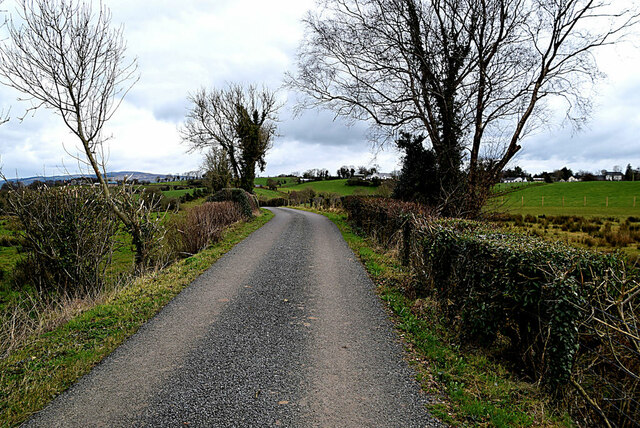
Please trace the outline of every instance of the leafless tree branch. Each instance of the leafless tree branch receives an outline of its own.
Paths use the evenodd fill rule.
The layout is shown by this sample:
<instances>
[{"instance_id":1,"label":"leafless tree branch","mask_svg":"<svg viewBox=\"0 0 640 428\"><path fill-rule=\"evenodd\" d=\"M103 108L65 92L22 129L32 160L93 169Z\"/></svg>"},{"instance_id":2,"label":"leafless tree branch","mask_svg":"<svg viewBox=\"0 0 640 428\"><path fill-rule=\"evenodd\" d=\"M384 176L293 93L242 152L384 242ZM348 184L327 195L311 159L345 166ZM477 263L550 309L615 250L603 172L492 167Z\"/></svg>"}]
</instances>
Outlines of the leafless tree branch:
<instances>
[{"instance_id":1,"label":"leafless tree branch","mask_svg":"<svg viewBox=\"0 0 640 428\"><path fill-rule=\"evenodd\" d=\"M309 13L305 19L306 34L298 53L298 70L286 76L286 86L301 92L306 96L298 108L324 107L353 120L367 120L378 130L374 134L383 136L383 143L393 138L400 129L428 136L444 175L452 175L451 188L456 188L463 164L467 165L467 192L474 197L476 186L485 187L497 179L500 172L521 148L521 142L528 131L545 123L550 115L545 99L557 98L565 101L568 119L579 127L588 117L591 109L590 88L603 76L598 70L595 56L598 48L619 42L638 21L640 15L635 5L626 6L607 0L324 0L320 11ZM493 159L482 159L483 149L488 135L501 135L503 150Z\"/></svg>"}]
</instances>

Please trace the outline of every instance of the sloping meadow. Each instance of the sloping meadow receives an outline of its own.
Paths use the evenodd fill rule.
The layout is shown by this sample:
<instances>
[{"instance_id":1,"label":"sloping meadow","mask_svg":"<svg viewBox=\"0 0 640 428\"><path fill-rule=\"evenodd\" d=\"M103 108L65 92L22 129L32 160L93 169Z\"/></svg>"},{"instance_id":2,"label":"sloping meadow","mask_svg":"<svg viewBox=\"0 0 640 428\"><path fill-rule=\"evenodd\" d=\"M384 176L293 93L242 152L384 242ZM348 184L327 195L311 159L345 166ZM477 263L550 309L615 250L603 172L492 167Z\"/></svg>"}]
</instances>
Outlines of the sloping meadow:
<instances>
[{"instance_id":1,"label":"sloping meadow","mask_svg":"<svg viewBox=\"0 0 640 428\"><path fill-rule=\"evenodd\" d=\"M345 197L342 202L354 227L389 248L395 248L404 265L410 268L416 279L406 293L413 297L432 296L439 302L442 314L464 343L487 348L509 361L519 374L546 387L559 402L567 405L579 424L611 426L635 426L640 424L640 333L638 327L638 306L640 291L636 269L628 268L622 256L588 251L520 234L505 233L483 222L432 217L426 207L379 198Z\"/></svg>"}]
</instances>

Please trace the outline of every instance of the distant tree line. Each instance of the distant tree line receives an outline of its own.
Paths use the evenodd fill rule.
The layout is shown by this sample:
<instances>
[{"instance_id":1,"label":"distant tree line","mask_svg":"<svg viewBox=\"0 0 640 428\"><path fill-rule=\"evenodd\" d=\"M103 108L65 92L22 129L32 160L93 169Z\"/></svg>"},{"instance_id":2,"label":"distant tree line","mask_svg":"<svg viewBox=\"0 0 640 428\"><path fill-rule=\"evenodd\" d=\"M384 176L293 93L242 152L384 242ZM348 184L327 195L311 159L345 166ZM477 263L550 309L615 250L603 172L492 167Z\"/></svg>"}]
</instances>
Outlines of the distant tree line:
<instances>
[{"instance_id":1,"label":"distant tree line","mask_svg":"<svg viewBox=\"0 0 640 428\"><path fill-rule=\"evenodd\" d=\"M612 171L603 170L594 172L583 170L573 171L572 169L565 167L551 171L544 171L532 175L519 166L503 169L501 176L502 179L517 178L522 178L531 181L537 178L542 178L545 182L549 183L561 181L566 181L572 177L581 181L600 181L605 180L605 175L612 172L621 174L621 180L615 181L633 181L640 180L640 170L634 169L631 164L628 164L623 174L622 169L617 165L613 167Z\"/></svg>"}]
</instances>

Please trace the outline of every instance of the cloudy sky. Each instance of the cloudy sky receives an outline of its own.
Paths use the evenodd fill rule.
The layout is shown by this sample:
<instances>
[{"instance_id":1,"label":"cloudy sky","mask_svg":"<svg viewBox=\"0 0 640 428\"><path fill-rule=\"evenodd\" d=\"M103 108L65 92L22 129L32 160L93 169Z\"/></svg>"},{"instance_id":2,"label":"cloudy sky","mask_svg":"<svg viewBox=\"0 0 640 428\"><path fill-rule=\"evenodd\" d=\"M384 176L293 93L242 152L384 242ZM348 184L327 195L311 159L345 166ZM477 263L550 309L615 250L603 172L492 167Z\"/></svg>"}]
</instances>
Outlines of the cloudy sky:
<instances>
[{"instance_id":1,"label":"cloudy sky","mask_svg":"<svg viewBox=\"0 0 640 428\"><path fill-rule=\"evenodd\" d=\"M137 58L140 78L105 129L113 137L108 144L108 166L111 171L132 170L156 173L179 173L197 169L201 163L202 153L187 153L187 147L181 143L177 130L188 108L187 95L202 86L221 87L230 82L266 84L274 90L280 87L284 73L295 69L295 52L303 33L301 20L307 10L316 6L314 0L182 0L179 4L172 0L102 0L112 11L114 24L123 23L130 58ZM600 64L609 77L600 85L593 118L585 129L576 134L570 127L554 126L528 138L515 162L531 172L567 167L592 171L630 164L640 167L640 72L640 50L629 44L602 52ZM398 169L398 154L392 149L374 152L366 137L366 124L347 125L326 111L309 111L298 117L291 115L296 96L281 89L280 96L286 104L280 113L279 136L267 158L267 168L264 174L272 175L315 168L326 168L333 172L342 165L380 165L383 172ZM76 143L57 116L43 110L18 122L27 105L16 100L19 94L5 87L0 87L0 102L13 119L0 127L0 164L7 177L57 174L78 171L78 165L70 154L77 152ZM14 8L12 0L6 0L2 7L11 12Z\"/></svg>"}]
</instances>

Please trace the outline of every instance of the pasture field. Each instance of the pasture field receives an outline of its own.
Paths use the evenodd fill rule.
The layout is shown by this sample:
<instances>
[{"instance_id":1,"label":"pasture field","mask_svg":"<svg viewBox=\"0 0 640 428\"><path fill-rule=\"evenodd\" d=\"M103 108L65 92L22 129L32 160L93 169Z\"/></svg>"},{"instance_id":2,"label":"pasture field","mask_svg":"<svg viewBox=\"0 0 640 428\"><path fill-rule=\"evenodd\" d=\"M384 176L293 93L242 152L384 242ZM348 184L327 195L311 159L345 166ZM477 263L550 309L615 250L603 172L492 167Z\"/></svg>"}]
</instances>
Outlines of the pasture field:
<instances>
[{"instance_id":1,"label":"pasture field","mask_svg":"<svg viewBox=\"0 0 640 428\"><path fill-rule=\"evenodd\" d=\"M502 184L496 187L496 196L489 201L486 208L487 213L496 214L494 221L509 230L534 235L552 241L562 241L574 246L602 251L620 251L627 255L632 262L640 261L640 225L637 221L640 217L640 182L585 182L542 184Z\"/></svg>"},{"instance_id":2,"label":"pasture field","mask_svg":"<svg viewBox=\"0 0 640 428\"><path fill-rule=\"evenodd\" d=\"M4 306L8 296L13 294L11 291L11 275L17 262L19 261L21 256L19 251L20 245L16 242L12 242L11 239L16 237L17 233L16 227L19 226L11 219L11 217L0 217L0 309Z\"/></svg>"},{"instance_id":3,"label":"pasture field","mask_svg":"<svg viewBox=\"0 0 640 428\"><path fill-rule=\"evenodd\" d=\"M313 189L317 193L336 193L343 196L351 195L355 193L359 193L363 195L372 195L378 193L378 187L358 186L346 186L347 179L337 179L331 180L314 181L297 184L290 182L283 186L278 187L278 191L274 191L264 188L258 188L254 189L257 196L266 198L285 197L287 193L294 191L300 191L309 188ZM259 180L264 180L265 186L267 178L256 179L256 184L262 184Z\"/></svg>"},{"instance_id":4,"label":"pasture field","mask_svg":"<svg viewBox=\"0 0 640 428\"><path fill-rule=\"evenodd\" d=\"M560 216L603 217L611 217L622 218L640 215L640 182L616 182L598 181L596 182L584 182L522 185L517 183L510 185L500 185L497 189L496 196L491 199L487 205L487 212L505 212L510 214Z\"/></svg>"},{"instance_id":5,"label":"pasture field","mask_svg":"<svg viewBox=\"0 0 640 428\"><path fill-rule=\"evenodd\" d=\"M297 178L295 177L256 177L254 181L254 184L262 185L263 186L267 186L267 182L269 178L271 178L277 181L283 182L285 183L281 187L286 187L291 186L297 184Z\"/></svg>"},{"instance_id":6,"label":"pasture field","mask_svg":"<svg viewBox=\"0 0 640 428\"><path fill-rule=\"evenodd\" d=\"M254 192L257 197L261 199L269 199L279 197L287 197L286 193L282 191L277 191L271 190L267 188L254 188Z\"/></svg>"},{"instance_id":7,"label":"pasture field","mask_svg":"<svg viewBox=\"0 0 640 428\"><path fill-rule=\"evenodd\" d=\"M188 186L188 183L189 184L187 180L180 180L178 181L158 182L152 182L148 184L145 185L145 187L152 186Z\"/></svg>"},{"instance_id":8,"label":"pasture field","mask_svg":"<svg viewBox=\"0 0 640 428\"><path fill-rule=\"evenodd\" d=\"M165 197L170 198L179 198L184 195L187 194L192 194L196 190L205 190L205 188L191 188L187 189L183 189L173 190L164 191L162 192Z\"/></svg>"},{"instance_id":9,"label":"pasture field","mask_svg":"<svg viewBox=\"0 0 640 428\"><path fill-rule=\"evenodd\" d=\"M377 194L377 187L359 186L346 186L347 179L338 179L336 180L330 180L307 182L286 188L286 191L298 191L307 188L311 188L317 192L336 193L344 196L351 195L355 193L362 192L365 194Z\"/></svg>"},{"instance_id":10,"label":"pasture field","mask_svg":"<svg viewBox=\"0 0 640 428\"><path fill-rule=\"evenodd\" d=\"M535 236L551 241L561 241L573 246L605 252L619 251L623 253L634 263L640 262L640 217L594 217L538 215L502 214L495 217L492 221L507 231L522 233Z\"/></svg>"}]
</instances>

